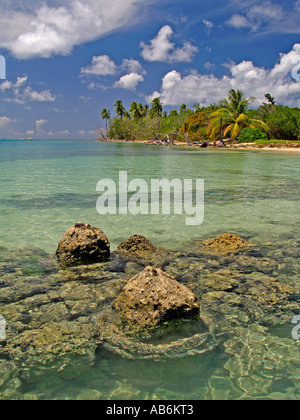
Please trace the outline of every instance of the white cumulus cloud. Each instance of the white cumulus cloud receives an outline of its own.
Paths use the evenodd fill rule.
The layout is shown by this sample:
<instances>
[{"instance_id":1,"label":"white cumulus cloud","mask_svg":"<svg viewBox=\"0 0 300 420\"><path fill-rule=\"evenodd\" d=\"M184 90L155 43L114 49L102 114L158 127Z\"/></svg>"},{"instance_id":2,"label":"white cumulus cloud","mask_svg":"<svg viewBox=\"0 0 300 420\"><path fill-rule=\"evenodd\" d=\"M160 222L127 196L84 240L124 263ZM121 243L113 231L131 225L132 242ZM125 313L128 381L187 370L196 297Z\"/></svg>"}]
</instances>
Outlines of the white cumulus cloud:
<instances>
[{"instance_id":1,"label":"white cumulus cloud","mask_svg":"<svg viewBox=\"0 0 300 420\"><path fill-rule=\"evenodd\" d=\"M8 102L12 102L20 104L24 104L30 102L54 102L57 98L48 90L38 91L34 90L31 86L27 85L28 79L27 75L26 76L18 77L15 83L7 80L0 84L0 92L3 92L3 98Z\"/></svg>"},{"instance_id":2,"label":"white cumulus cloud","mask_svg":"<svg viewBox=\"0 0 300 420\"><path fill-rule=\"evenodd\" d=\"M144 77L141 75L137 73L131 73L121 77L114 85L114 87L128 90L132 90L136 89L137 85L142 82L144 81Z\"/></svg>"},{"instance_id":3,"label":"white cumulus cloud","mask_svg":"<svg viewBox=\"0 0 300 420\"><path fill-rule=\"evenodd\" d=\"M16 121L6 116L2 116L1 118L0 116L0 128L2 129L7 127L10 123L14 122Z\"/></svg>"},{"instance_id":4,"label":"white cumulus cloud","mask_svg":"<svg viewBox=\"0 0 300 420\"><path fill-rule=\"evenodd\" d=\"M217 102L225 97L230 89L242 89L247 96L256 98L254 105L259 105L265 100L264 95L270 92L275 98L278 104L281 102L293 106L300 106L300 73L297 79L292 76L300 72L300 44L295 44L292 50L286 54L281 54L278 62L270 69L255 66L252 61L244 61L238 64L232 63L228 65L230 74L219 78L213 75L206 75L193 71L189 74L185 76L174 70L164 76L160 92L155 92L146 99L150 102L155 97L160 96L162 101L166 105L178 105L183 103L192 104L196 102L206 106L212 103Z\"/></svg>"},{"instance_id":5,"label":"white cumulus cloud","mask_svg":"<svg viewBox=\"0 0 300 420\"><path fill-rule=\"evenodd\" d=\"M123 70L129 71L131 73L140 73L144 74L146 73L142 66L140 62L134 59L124 59L120 68Z\"/></svg>"},{"instance_id":6,"label":"white cumulus cloud","mask_svg":"<svg viewBox=\"0 0 300 420\"><path fill-rule=\"evenodd\" d=\"M176 47L174 43L171 40L173 33L173 29L168 25L164 25L160 30L156 36L147 44L143 40L140 44L141 49L141 54L144 59L148 61L164 61L173 63L174 62L191 62L198 51L198 47L192 45L189 41L185 41L182 47Z\"/></svg>"},{"instance_id":7,"label":"white cumulus cloud","mask_svg":"<svg viewBox=\"0 0 300 420\"><path fill-rule=\"evenodd\" d=\"M82 68L81 71L82 74L91 75L96 75L100 76L107 75L114 75L117 71L117 67L110 57L106 55L101 55L103 56L94 56L92 60L92 64L88 66Z\"/></svg>"},{"instance_id":8,"label":"white cumulus cloud","mask_svg":"<svg viewBox=\"0 0 300 420\"><path fill-rule=\"evenodd\" d=\"M104 56L93 57L91 65L86 66L81 69L81 76L97 76L118 75L119 79L113 84L113 88L120 88L128 90L135 90L138 84L144 81L144 77L143 77L146 73L141 64L138 60L132 59L123 59L122 63L118 67L114 62L108 55L102 55ZM93 90L97 87L104 89L104 90L109 87L92 82L88 85L88 90Z\"/></svg>"},{"instance_id":9,"label":"white cumulus cloud","mask_svg":"<svg viewBox=\"0 0 300 420\"><path fill-rule=\"evenodd\" d=\"M252 28L253 26L253 25L245 16L238 14L234 14L227 22L228 25L238 29L243 28L248 28L246 27Z\"/></svg>"}]
</instances>

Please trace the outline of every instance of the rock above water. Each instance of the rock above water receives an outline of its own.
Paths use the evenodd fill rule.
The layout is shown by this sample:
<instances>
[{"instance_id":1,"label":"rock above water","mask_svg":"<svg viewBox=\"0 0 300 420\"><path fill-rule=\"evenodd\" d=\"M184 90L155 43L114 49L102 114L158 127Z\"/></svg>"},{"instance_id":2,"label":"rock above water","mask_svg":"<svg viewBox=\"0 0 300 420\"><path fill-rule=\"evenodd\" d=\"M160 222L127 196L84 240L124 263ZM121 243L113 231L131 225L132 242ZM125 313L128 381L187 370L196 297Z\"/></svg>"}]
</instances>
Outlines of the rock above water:
<instances>
[{"instance_id":1,"label":"rock above water","mask_svg":"<svg viewBox=\"0 0 300 420\"><path fill-rule=\"evenodd\" d=\"M238 236L233 234L227 233L221 235L216 238L210 239L203 241L203 245L207 248L213 251L218 253L225 254L238 251L240 249L246 247L253 246L248 242L247 242Z\"/></svg>"},{"instance_id":2,"label":"rock above water","mask_svg":"<svg viewBox=\"0 0 300 420\"><path fill-rule=\"evenodd\" d=\"M123 289L121 293L113 303L113 307L121 317L127 321L133 329L138 330L154 328L165 322L181 318L190 318L199 314L200 310L200 306L196 296L186 287L177 282L174 278L161 270L149 266L130 280Z\"/></svg>"},{"instance_id":3,"label":"rock above water","mask_svg":"<svg viewBox=\"0 0 300 420\"><path fill-rule=\"evenodd\" d=\"M93 227L86 223L79 222L69 229L66 232L59 243L56 253L59 261L67 265L71 265L81 263L93 263L105 261L110 257L110 244L106 236L101 229Z\"/></svg>"}]
</instances>

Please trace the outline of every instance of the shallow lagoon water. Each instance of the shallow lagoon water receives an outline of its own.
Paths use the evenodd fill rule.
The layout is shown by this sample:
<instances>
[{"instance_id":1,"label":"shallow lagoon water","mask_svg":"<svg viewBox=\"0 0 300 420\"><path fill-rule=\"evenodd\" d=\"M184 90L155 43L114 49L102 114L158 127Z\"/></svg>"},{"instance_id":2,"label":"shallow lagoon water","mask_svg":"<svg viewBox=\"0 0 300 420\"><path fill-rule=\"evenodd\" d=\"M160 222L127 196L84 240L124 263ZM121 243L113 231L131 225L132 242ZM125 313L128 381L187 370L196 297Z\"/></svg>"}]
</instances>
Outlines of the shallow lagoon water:
<instances>
[{"instance_id":1,"label":"shallow lagoon water","mask_svg":"<svg viewBox=\"0 0 300 420\"><path fill-rule=\"evenodd\" d=\"M242 398L299 399L299 342L292 339L292 316L300 314L299 302L300 208L300 167L298 154L260 151L193 150L179 147L165 148L137 144L101 143L94 141L0 141L0 312L7 316L8 341L15 342L9 357L5 351L0 352L0 366L3 379L0 383L0 398L74 399L78 398L127 399L159 398L164 399L235 399ZM164 269L197 291L199 281L226 269L241 282L274 279L296 289L290 304L274 310L273 314L255 315L261 309L252 307L247 300L245 309L226 315L227 301L209 302L212 308L220 306L220 313L216 312L215 330L224 329L224 335L210 351L193 353L191 348L180 357L174 358L171 352L158 360L120 353L99 345L85 354L70 356L61 363L71 365L62 371L60 364L49 365L46 370L33 360L36 354L22 362L19 351L24 343L18 344L17 336L33 331L33 335L49 323L76 322L84 329L95 316L108 307L123 283L139 270L139 266L115 261L103 268L93 267L62 273L56 266L53 257L57 244L65 230L80 220L101 228L109 238L113 250L124 240L134 234L142 234L155 244L183 253L172 260L161 263ZM101 216L96 212L97 182L105 177L118 181L119 171L128 171L128 179L141 178L149 182L153 178L205 179L205 221L200 227L185 226L185 216ZM197 240L216 236L225 232L236 233L256 246L250 251L237 256L206 258L197 247ZM152 339L165 344L193 335L198 326L187 324ZM91 303L91 289L95 295L96 306L87 308L85 301ZM73 291L77 287L81 297L75 297ZM237 309L246 303L237 302ZM28 353L31 340L27 337Z\"/></svg>"}]
</instances>

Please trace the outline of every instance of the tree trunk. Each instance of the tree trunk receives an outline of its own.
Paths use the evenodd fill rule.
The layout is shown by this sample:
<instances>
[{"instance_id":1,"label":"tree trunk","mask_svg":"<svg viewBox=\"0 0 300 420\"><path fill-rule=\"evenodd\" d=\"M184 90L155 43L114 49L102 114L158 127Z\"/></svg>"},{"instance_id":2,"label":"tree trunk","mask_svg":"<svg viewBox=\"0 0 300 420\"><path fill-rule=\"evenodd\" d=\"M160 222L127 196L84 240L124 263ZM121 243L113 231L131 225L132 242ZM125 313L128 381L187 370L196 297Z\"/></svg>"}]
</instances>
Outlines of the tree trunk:
<instances>
[{"instance_id":1,"label":"tree trunk","mask_svg":"<svg viewBox=\"0 0 300 420\"><path fill-rule=\"evenodd\" d=\"M223 146L224 145L223 136L223 117L221 117L220 124L220 142Z\"/></svg>"},{"instance_id":2,"label":"tree trunk","mask_svg":"<svg viewBox=\"0 0 300 420\"><path fill-rule=\"evenodd\" d=\"M160 124L161 122L159 118L158 122L157 131L157 137L156 135L157 139L158 141L159 139Z\"/></svg>"}]
</instances>

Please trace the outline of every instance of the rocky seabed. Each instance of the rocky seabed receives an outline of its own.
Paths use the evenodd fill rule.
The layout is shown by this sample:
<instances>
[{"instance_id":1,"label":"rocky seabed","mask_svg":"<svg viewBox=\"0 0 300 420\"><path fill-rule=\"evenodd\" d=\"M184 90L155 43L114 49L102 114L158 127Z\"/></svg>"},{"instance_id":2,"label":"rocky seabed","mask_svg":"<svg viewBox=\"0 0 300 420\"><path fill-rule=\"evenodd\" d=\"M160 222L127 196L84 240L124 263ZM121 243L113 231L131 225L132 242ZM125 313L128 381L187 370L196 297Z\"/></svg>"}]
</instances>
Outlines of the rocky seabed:
<instances>
[{"instance_id":1,"label":"rocky seabed","mask_svg":"<svg viewBox=\"0 0 300 420\"><path fill-rule=\"evenodd\" d=\"M9 250L0 248L0 313L6 320L6 339L0 342L0 399L177 399L181 398L196 399L299 399L300 356L299 343L291 338L291 320L299 311L300 242L291 235L282 242L282 237L263 243L250 234L244 240L230 233L211 239L197 240L176 251L159 248L138 234L123 242L114 253L106 250L110 243L102 236L100 261L90 261L84 249L85 261L78 259L70 258L64 259L61 252L51 256L38 249ZM105 383L105 373L111 368L105 356L111 354L116 367L124 368L124 363L146 363L150 360L167 369L171 360L172 369L191 369L201 377L205 364L212 365L215 354L222 354L221 360L195 388L179 395L166 388L146 389L131 379L117 380L109 384ZM176 307L172 304L172 287L187 295L194 309L191 313L185 303L177 299ZM72 389L72 395L66 391L70 381L80 381L82 385ZM161 285L167 280L173 285L168 287L169 295ZM99 234L93 230L92 240L99 241ZM142 301L137 293L141 291L147 295ZM95 254L94 244L90 249Z\"/></svg>"}]
</instances>

